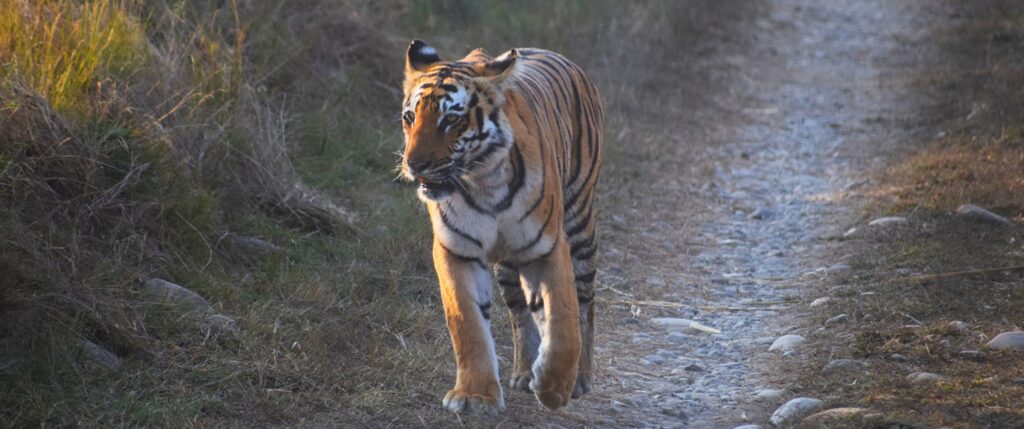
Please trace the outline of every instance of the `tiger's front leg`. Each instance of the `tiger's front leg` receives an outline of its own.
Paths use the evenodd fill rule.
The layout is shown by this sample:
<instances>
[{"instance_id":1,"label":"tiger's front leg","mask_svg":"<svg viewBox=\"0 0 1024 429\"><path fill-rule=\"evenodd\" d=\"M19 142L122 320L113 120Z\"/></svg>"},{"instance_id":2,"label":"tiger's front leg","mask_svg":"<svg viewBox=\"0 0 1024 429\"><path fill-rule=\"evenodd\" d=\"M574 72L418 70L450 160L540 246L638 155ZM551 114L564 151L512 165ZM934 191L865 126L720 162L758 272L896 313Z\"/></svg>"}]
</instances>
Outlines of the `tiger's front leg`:
<instances>
[{"instance_id":1,"label":"tiger's front leg","mask_svg":"<svg viewBox=\"0 0 1024 429\"><path fill-rule=\"evenodd\" d=\"M532 367L533 377L529 387L541 403L552 410L567 405L574 390L581 348L581 342L578 304L568 246L564 237L560 237L552 251L546 256L522 267L523 287L535 321L540 330L541 340L537 355Z\"/></svg>"},{"instance_id":2,"label":"tiger's front leg","mask_svg":"<svg viewBox=\"0 0 1024 429\"><path fill-rule=\"evenodd\" d=\"M491 281L490 274L481 262L456 255L450 252L435 239L433 251L435 267L439 280L443 305L455 355L457 370L455 386L444 396L443 405L453 412L469 411L496 414L504 410L503 393L499 382L497 358L489 324L489 312L491 304Z\"/></svg>"}]
</instances>

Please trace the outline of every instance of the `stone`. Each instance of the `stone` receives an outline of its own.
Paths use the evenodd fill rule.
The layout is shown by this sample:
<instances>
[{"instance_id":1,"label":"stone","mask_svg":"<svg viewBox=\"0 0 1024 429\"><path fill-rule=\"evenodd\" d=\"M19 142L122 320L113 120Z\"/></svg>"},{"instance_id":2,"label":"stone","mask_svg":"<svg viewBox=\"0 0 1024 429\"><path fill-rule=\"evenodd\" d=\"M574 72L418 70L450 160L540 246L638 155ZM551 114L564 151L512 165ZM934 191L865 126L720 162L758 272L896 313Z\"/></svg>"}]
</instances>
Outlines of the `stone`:
<instances>
[{"instance_id":1,"label":"stone","mask_svg":"<svg viewBox=\"0 0 1024 429\"><path fill-rule=\"evenodd\" d=\"M830 297L822 297L816 299L809 304L810 307L818 307L828 305L832 303L833 299Z\"/></svg>"},{"instance_id":2,"label":"stone","mask_svg":"<svg viewBox=\"0 0 1024 429\"><path fill-rule=\"evenodd\" d=\"M853 236L858 232L858 228L857 227L853 227L849 229L841 236L844 238L849 238Z\"/></svg>"},{"instance_id":3,"label":"stone","mask_svg":"<svg viewBox=\"0 0 1024 429\"><path fill-rule=\"evenodd\" d=\"M167 303L177 305L189 311L203 312L210 309L210 304L202 297L196 293L186 288L171 282L157 278L153 278L145 283L144 291L152 297Z\"/></svg>"},{"instance_id":4,"label":"stone","mask_svg":"<svg viewBox=\"0 0 1024 429\"><path fill-rule=\"evenodd\" d=\"M985 345L988 348L998 350L1024 350L1024 332L1020 331L1007 331L999 334Z\"/></svg>"},{"instance_id":5,"label":"stone","mask_svg":"<svg viewBox=\"0 0 1024 429\"><path fill-rule=\"evenodd\" d=\"M778 427L787 427L794 424L823 407L824 403L819 399L804 397L798 397L787 402L776 410L769 419L772 424Z\"/></svg>"},{"instance_id":6,"label":"stone","mask_svg":"<svg viewBox=\"0 0 1024 429\"><path fill-rule=\"evenodd\" d=\"M645 365L660 365L666 362L666 358L660 355L652 354L653 355L648 355L642 358L642 363Z\"/></svg>"},{"instance_id":7,"label":"stone","mask_svg":"<svg viewBox=\"0 0 1024 429\"><path fill-rule=\"evenodd\" d=\"M825 327L832 327L839 324L845 323L849 321L849 316L846 314L840 314L826 320L824 324Z\"/></svg>"},{"instance_id":8,"label":"stone","mask_svg":"<svg viewBox=\"0 0 1024 429\"><path fill-rule=\"evenodd\" d=\"M868 223L869 226L887 226L903 224L907 222L907 219L903 217L891 216L893 217L884 217L878 218L873 220Z\"/></svg>"},{"instance_id":9,"label":"stone","mask_svg":"<svg viewBox=\"0 0 1024 429\"><path fill-rule=\"evenodd\" d=\"M204 327L207 332L212 335L236 335L240 332L240 328L237 322L231 317L221 314L212 314L207 316L204 322Z\"/></svg>"},{"instance_id":10,"label":"stone","mask_svg":"<svg viewBox=\"0 0 1024 429\"><path fill-rule=\"evenodd\" d=\"M664 317L658 317L656 318L652 318L651 321L656 324L666 327L674 327L687 328L692 324L692 320L682 318Z\"/></svg>"},{"instance_id":11,"label":"stone","mask_svg":"<svg viewBox=\"0 0 1024 429\"><path fill-rule=\"evenodd\" d=\"M825 271L826 274L834 276L847 274L852 270L849 264L842 263L837 263L827 268Z\"/></svg>"},{"instance_id":12,"label":"stone","mask_svg":"<svg viewBox=\"0 0 1024 429\"><path fill-rule=\"evenodd\" d=\"M692 363L683 368L687 371L696 372L700 372L704 370L701 366L695 363Z\"/></svg>"},{"instance_id":13,"label":"stone","mask_svg":"<svg viewBox=\"0 0 1024 429\"><path fill-rule=\"evenodd\" d=\"M120 367L121 363L116 354L97 344L87 340L81 340L81 348L86 358L109 369L116 369Z\"/></svg>"},{"instance_id":14,"label":"stone","mask_svg":"<svg viewBox=\"0 0 1024 429\"><path fill-rule=\"evenodd\" d=\"M770 209L762 207L759 207L749 214L747 216L748 219L759 220L763 220L768 219L774 216L774 212Z\"/></svg>"},{"instance_id":15,"label":"stone","mask_svg":"<svg viewBox=\"0 0 1024 429\"><path fill-rule=\"evenodd\" d=\"M827 425L830 423L852 423L849 420L861 417L870 412L868 409L855 407L842 407L821 411L813 414L805 418L801 423L813 427L818 427Z\"/></svg>"},{"instance_id":16,"label":"stone","mask_svg":"<svg viewBox=\"0 0 1024 429\"><path fill-rule=\"evenodd\" d=\"M977 222L1002 226L1011 226L1014 224L1006 218L978 206L971 204L964 204L959 207L956 212L960 216Z\"/></svg>"},{"instance_id":17,"label":"stone","mask_svg":"<svg viewBox=\"0 0 1024 429\"><path fill-rule=\"evenodd\" d=\"M792 351L801 343L805 340L801 335L788 334L780 337L773 342L769 348L769 351L778 351L785 352Z\"/></svg>"},{"instance_id":18,"label":"stone","mask_svg":"<svg viewBox=\"0 0 1024 429\"><path fill-rule=\"evenodd\" d=\"M761 401L765 402L770 401L775 401L780 399L786 394L786 390L776 389L763 389L755 392L754 401Z\"/></svg>"},{"instance_id":19,"label":"stone","mask_svg":"<svg viewBox=\"0 0 1024 429\"><path fill-rule=\"evenodd\" d=\"M929 384L937 382L946 378L938 374L926 372L915 372L907 375L907 381L913 384Z\"/></svg>"},{"instance_id":20,"label":"stone","mask_svg":"<svg viewBox=\"0 0 1024 429\"><path fill-rule=\"evenodd\" d=\"M909 360L907 356L898 353L894 353L888 356L889 361L890 360L902 362L908 361Z\"/></svg>"},{"instance_id":21,"label":"stone","mask_svg":"<svg viewBox=\"0 0 1024 429\"><path fill-rule=\"evenodd\" d=\"M678 344L679 345L687 343L689 339L687 336L678 332L672 332L667 335L666 340L674 344Z\"/></svg>"},{"instance_id":22,"label":"stone","mask_svg":"<svg viewBox=\"0 0 1024 429\"><path fill-rule=\"evenodd\" d=\"M831 372L852 369L861 369L868 366L866 363L857 360L849 359L836 359L829 362L823 367L822 372L826 373Z\"/></svg>"},{"instance_id":23,"label":"stone","mask_svg":"<svg viewBox=\"0 0 1024 429\"><path fill-rule=\"evenodd\" d=\"M961 334L966 334L970 332L970 325L965 322L961 321L951 321L948 325L951 329Z\"/></svg>"},{"instance_id":24,"label":"stone","mask_svg":"<svg viewBox=\"0 0 1024 429\"><path fill-rule=\"evenodd\" d=\"M228 234L224 239L229 251L234 255L249 260L265 256L281 250L279 246L273 244L259 238L239 235L235 234Z\"/></svg>"}]
</instances>

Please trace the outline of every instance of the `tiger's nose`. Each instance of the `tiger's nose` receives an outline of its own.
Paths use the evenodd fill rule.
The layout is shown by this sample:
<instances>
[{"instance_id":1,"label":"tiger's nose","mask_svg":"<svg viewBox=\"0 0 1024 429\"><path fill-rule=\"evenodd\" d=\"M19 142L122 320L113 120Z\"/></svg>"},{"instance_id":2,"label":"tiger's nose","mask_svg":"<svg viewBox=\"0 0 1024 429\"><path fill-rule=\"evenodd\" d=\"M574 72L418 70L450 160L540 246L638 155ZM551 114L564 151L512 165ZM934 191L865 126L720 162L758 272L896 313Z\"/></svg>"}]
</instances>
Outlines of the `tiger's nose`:
<instances>
[{"instance_id":1,"label":"tiger's nose","mask_svg":"<svg viewBox=\"0 0 1024 429\"><path fill-rule=\"evenodd\" d=\"M424 161L410 160L408 163L411 174L416 175L420 174L429 169L431 165L431 161Z\"/></svg>"}]
</instances>

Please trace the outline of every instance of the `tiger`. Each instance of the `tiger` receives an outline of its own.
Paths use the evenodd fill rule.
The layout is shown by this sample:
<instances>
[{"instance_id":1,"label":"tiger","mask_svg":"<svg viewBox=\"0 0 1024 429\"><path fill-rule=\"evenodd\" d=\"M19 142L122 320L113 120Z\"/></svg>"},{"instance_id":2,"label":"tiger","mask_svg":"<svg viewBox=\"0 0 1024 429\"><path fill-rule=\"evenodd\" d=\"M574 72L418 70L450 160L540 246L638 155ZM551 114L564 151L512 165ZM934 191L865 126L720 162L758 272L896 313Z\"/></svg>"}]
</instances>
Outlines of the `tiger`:
<instances>
[{"instance_id":1,"label":"tiger","mask_svg":"<svg viewBox=\"0 0 1024 429\"><path fill-rule=\"evenodd\" d=\"M427 208L433 232L433 261L457 366L455 385L444 397L442 405L453 412L501 413L505 407L490 319L493 273L509 312L513 332L514 356L509 388L531 392L547 409L558 409L591 390L593 381L596 255L595 190L603 158L604 114L598 90L579 67L558 53L534 48L514 48L494 58L479 48L458 61L442 61L436 49L420 40L413 40L407 48L402 113L404 144L400 168L406 180L418 183L417 195Z\"/></svg>"}]
</instances>

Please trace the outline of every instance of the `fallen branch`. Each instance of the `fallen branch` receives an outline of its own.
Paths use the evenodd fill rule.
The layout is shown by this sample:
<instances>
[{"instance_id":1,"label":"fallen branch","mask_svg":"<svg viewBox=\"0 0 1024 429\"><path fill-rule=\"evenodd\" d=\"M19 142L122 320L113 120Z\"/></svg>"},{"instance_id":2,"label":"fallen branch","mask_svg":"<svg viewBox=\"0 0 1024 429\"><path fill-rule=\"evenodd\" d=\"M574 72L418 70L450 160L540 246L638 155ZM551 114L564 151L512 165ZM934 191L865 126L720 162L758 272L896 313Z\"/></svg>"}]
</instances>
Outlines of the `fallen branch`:
<instances>
[{"instance_id":1,"label":"fallen branch","mask_svg":"<svg viewBox=\"0 0 1024 429\"><path fill-rule=\"evenodd\" d=\"M764 310L764 308L757 308L761 306L781 305L793 303L797 301L780 301L758 302L746 303L749 305L758 307L720 306L697 306L671 302L652 300L611 300L599 299L599 301L609 304L631 305L670 308L694 308L707 311L749 311Z\"/></svg>"},{"instance_id":2,"label":"fallen branch","mask_svg":"<svg viewBox=\"0 0 1024 429\"><path fill-rule=\"evenodd\" d=\"M970 270L960 271L941 273L917 275L903 278L901 281L910 282L922 282L932 280L973 275L980 274L984 274L1005 271L1024 271L1024 266L1010 266L1008 267L1004 267Z\"/></svg>"}]
</instances>

